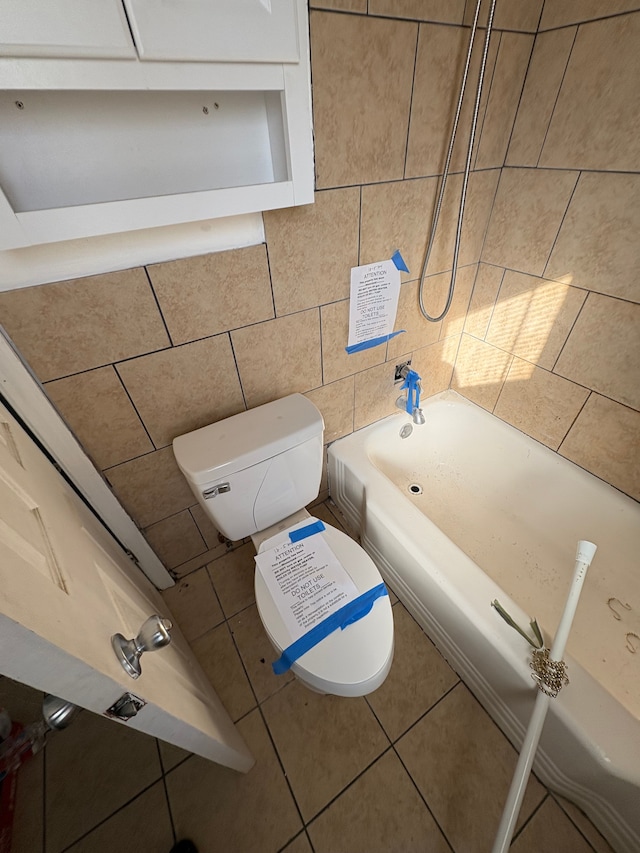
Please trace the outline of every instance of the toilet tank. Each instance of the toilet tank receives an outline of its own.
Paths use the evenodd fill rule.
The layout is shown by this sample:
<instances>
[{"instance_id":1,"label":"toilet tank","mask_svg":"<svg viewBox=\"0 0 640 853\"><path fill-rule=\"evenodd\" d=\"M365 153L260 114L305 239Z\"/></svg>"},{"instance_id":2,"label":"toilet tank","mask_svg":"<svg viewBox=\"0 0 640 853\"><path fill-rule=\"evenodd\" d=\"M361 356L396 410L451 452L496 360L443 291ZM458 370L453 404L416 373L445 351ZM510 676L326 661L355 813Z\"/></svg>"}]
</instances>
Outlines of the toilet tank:
<instances>
[{"instance_id":1,"label":"toilet tank","mask_svg":"<svg viewBox=\"0 0 640 853\"><path fill-rule=\"evenodd\" d=\"M218 530L230 539L237 540L273 525L307 505L318 495L322 471L323 433L323 419L317 408L302 394L294 394L175 438L173 448L176 460L199 502Z\"/></svg>"}]
</instances>

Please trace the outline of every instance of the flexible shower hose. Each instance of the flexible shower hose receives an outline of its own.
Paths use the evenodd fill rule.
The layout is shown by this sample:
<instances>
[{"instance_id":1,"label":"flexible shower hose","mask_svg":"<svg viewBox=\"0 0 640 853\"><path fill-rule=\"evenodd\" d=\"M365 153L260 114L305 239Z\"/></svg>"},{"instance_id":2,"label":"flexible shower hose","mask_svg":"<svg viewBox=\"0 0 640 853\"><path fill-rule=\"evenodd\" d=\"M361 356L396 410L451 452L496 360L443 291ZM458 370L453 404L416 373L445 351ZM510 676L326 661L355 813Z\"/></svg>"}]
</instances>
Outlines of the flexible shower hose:
<instances>
[{"instance_id":1,"label":"flexible shower hose","mask_svg":"<svg viewBox=\"0 0 640 853\"><path fill-rule=\"evenodd\" d=\"M445 191L458 124L469 71L471 56L477 30L480 7L482 0L477 0L462 81L444 168L426 251L420 277L419 290L419 308L424 318L431 322L437 322L443 319L449 311L454 293L462 227L470 169L487 58L496 0L491 0L484 43L466 159L457 223L451 275L446 303L442 312L436 317L430 316L424 306L424 286L427 269L434 242Z\"/></svg>"}]
</instances>

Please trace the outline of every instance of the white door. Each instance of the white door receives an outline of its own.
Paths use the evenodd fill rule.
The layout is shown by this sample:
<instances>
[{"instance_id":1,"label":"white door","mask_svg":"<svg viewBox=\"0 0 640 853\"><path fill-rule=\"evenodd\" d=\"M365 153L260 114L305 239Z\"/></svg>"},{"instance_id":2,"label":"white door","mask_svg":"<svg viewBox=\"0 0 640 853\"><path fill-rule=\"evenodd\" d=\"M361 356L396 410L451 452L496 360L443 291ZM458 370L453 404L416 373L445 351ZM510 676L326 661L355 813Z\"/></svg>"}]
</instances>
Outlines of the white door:
<instances>
[{"instance_id":1,"label":"white door","mask_svg":"<svg viewBox=\"0 0 640 853\"><path fill-rule=\"evenodd\" d=\"M237 770L246 771L253 765L252 757L181 634L174 628L170 645L141 657L142 674L136 681L128 676L115 658L110 639L117 632L131 639L151 614L172 618L156 589L136 570L122 550L4 407L0 406L0 672L35 688L53 694L102 715L126 692L133 693L147 704L125 724Z\"/></svg>"}]
</instances>

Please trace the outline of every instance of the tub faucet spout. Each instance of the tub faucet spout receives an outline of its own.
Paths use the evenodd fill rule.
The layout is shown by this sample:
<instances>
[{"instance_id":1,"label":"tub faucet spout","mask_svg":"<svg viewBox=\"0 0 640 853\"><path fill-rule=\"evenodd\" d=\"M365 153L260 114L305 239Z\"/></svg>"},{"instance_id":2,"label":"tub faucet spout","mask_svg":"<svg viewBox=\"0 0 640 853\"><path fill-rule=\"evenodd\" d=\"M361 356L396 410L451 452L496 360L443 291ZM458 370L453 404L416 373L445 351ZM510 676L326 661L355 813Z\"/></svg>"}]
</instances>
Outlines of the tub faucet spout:
<instances>
[{"instance_id":1,"label":"tub faucet spout","mask_svg":"<svg viewBox=\"0 0 640 853\"><path fill-rule=\"evenodd\" d=\"M401 395L396 401L396 406L411 415L414 424L421 425L425 423L425 417L419 405L421 391L420 376L406 364L401 371L401 375L404 380L401 390L407 389L406 397Z\"/></svg>"}]
</instances>

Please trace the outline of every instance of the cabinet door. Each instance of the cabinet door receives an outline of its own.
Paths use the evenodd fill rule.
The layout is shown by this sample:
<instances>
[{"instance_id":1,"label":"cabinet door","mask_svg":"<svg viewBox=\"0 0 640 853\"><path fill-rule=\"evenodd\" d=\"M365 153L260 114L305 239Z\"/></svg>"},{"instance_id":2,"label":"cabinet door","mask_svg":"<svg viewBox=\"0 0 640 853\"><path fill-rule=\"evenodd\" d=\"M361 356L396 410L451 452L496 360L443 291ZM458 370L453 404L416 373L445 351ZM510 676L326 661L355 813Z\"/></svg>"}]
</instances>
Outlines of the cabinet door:
<instances>
[{"instance_id":1,"label":"cabinet door","mask_svg":"<svg viewBox=\"0 0 640 853\"><path fill-rule=\"evenodd\" d=\"M124 0L140 58L146 60L245 62L299 62L299 49L297 35L297 7L302 0L162 0Z\"/></svg>"},{"instance_id":2,"label":"cabinet door","mask_svg":"<svg viewBox=\"0 0 640 853\"><path fill-rule=\"evenodd\" d=\"M0 0L0 56L63 57L135 58L136 54L122 4L119 0Z\"/></svg>"}]
</instances>

